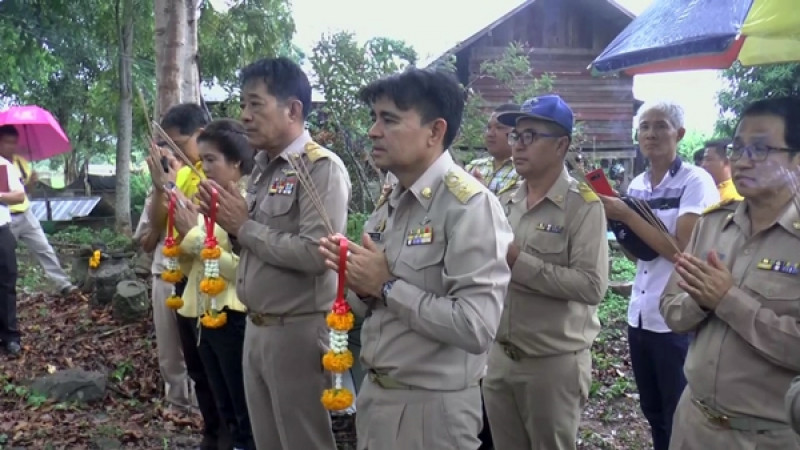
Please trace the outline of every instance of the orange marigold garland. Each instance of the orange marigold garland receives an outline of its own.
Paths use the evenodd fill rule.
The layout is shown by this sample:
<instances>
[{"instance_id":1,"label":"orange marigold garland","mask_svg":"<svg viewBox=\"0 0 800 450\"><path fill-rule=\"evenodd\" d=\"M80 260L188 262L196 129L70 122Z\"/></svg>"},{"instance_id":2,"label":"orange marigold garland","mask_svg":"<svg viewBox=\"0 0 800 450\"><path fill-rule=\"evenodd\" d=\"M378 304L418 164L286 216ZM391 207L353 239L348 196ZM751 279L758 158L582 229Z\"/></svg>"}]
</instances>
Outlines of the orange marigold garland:
<instances>
[{"instance_id":1,"label":"orange marigold garland","mask_svg":"<svg viewBox=\"0 0 800 450\"><path fill-rule=\"evenodd\" d=\"M348 333L354 326L354 316L345 298L344 291L346 280L345 275L348 241L343 237L339 242L339 259L337 296L333 304L331 312L327 316L326 320L330 329L329 336L329 350L323 357L322 362L325 369L333 374L333 388L324 390L321 400L326 409L333 411L338 411L346 409L352 405L354 398L353 392L343 386L343 374L352 367L354 358L348 347Z\"/></svg>"},{"instance_id":2,"label":"orange marigold garland","mask_svg":"<svg viewBox=\"0 0 800 450\"><path fill-rule=\"evenodd\" d=\"M174 217L177 198L175 192L170 192L167 216L167 236L165 240L165 244L162 249L162 253L165 257L165 269L161 272L161 277L164 281L173 284L171 294L166 300L167 307L174 310L180 309L184 303L181 297L177 295L175 284L181 281L183 277L179 264L180 248L178 243L174 235Z\"/></svg>"},{"instance_id":3,"label":"orange marigold garland","mask_svg":"<svg viewBox=\"0 0 800 450\"><path fill-rule=\"evenodd\" d=\"M204 248L201 252L201 257L204 261L204 277L199 284L200 291L208 296L207 308L201 318L201 324L207 328L218 328L225 325L227 318L226 313L218 308L216 296L223 292L226 287L226 282L220 275L219 260L222 254L214 233L217 209L218 193L216 189L212 189L209 215L204 218L206 233Z\"/></svg>"},{"instance_id":4,"label":"orange marigold garland","mask_svg":"<svg viewBox=\"0 0 800 450\"><path fill-rule=\"evenodd\" d=\"M102 255L101 251L99 250L94 250L91 257L90 256L89 263L88 263L90 268L95 269L99 267L101 261Z\"/></svg>"}]
</instances>

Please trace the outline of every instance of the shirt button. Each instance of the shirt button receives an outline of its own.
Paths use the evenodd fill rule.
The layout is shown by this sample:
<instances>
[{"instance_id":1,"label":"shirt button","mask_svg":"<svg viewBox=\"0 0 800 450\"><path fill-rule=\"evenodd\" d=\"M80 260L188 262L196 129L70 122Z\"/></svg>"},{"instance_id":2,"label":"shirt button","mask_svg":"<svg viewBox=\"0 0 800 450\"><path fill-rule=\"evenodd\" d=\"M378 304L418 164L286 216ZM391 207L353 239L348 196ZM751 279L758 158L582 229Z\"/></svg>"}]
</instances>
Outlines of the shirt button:
<instances>
[{"instance_id":1,"label":"shirt button","mask_svg":"<svg viewBox=\"0 0 800 450\"><path fill-rule=\"evenodd\" d=\"M648 272L646 270L642 273L647 274Z\"/></svg>"},{"instance_id":2,"label":"shirt button","mask_svg":"<svg viewBox=\"0 0 800 450\"><path fill-rule=\"evenodd\" d=\"M748 249L746 249L742 252L746 255L749 255L750 254L750 250Z\"/></svg>"},{"instance_id":3,"label":"shirt button","mask_svg":"<svg viewBox=\"0 0 800 450\"><path fill-rule=\"evenodd\" d=\"M642 289L641 294L645 294L645 291L643 290Z\"/></svg>"}]
</instances>

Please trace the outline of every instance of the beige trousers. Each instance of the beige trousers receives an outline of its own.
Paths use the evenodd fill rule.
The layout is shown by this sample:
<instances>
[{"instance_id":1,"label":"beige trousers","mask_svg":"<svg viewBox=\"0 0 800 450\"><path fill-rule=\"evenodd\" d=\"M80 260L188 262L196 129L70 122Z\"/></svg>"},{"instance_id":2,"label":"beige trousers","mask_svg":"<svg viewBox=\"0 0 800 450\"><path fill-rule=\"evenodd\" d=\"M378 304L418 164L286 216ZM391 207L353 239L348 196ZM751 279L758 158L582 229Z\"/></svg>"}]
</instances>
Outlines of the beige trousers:
<instances>
[{"instance_id":1,"label":"beige trousers","mask_svg":"<svg viewBox=\"0 0 800 450\"><path fill-rule=\"evenodd\" d=\"M569 354L538 358L524 358L518 361L510 359L498 343L490 349L487 376L483 379L482 387L485 405L495 447L504 450L525 450L536 449L559 450L574 450L582 411L588 398L591 379L591 354L589 349Z\"/></svg>"},{"instance_id":2,"label":"beige trousers","mask_svg":"<svg viewBox=\"0 0 800 450\"><path fill-rule=\"evenodd\" d=\"M728 450L800 450L800 437L788 426L783 430L760 431L743 431L726 429L711 423L692 402L690 389L688 385L684 390L677 407L673 421L673 426L670 443L670 450L711 450L715 449Z\"/></svg>"},{"instance_id":3,"label":"beige trousers","mask_svg":"<svg viewBox=\"0 0 800 450\"><path fill-rule=\"evenodd\" d=\"M328 337L328 329L324 318L321 314L303 320L274 326L256 326L248 318L243 351L243 366L247 404L256 448L268 450L335 450L335 442L331 427L330 413L321 404L322 391L330 384L329 377L324 373L321 360L325 350Z\"/></svg>"},{"instance_id":4,"label":"beige trousers","mask_svg":"<svg viewBox=\"0 0 800 450\"><path fill-rule=\"evenodd\" d=\"M478 386L459 391L441 391L385 389L372 382L367 376L362 385L357 400L356 424L358 439L357 450L477 450L481 444L478 435L482 426L481 394Z\"/></svg>"},{"instance_id":5,"label":"beige trousers","mask_svg":"<svg viewBox=\"0 0 800 450\"><path fill-rule=\"evenodd\" d=\"M157 350L160 371L165 383L165 396L167 401L177 406L188 407L192 405L189 395L189 388L190 380L188 376L182 350L180 338L178 332L175 312L166 306L166 300L172 291L172 285L163 281L158 274L154 274L152 281L152 301Z\"/></svg>"}]
</instances>

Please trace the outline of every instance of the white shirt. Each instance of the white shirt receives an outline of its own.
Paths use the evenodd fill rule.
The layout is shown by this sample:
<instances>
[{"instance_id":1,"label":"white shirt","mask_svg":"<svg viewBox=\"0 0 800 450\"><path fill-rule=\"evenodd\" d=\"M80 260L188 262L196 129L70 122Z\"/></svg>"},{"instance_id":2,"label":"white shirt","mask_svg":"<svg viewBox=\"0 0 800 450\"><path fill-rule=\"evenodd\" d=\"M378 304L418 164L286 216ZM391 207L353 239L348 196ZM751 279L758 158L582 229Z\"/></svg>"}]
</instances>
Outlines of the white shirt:
<instances>
[{"instance_id":1,"label":"white shirt","mask_svg":"<svg viewBox=\"0 0 800 450\"><path fill-rule=\"evenodd\" d=\"M628 187L628 196L645 200L670 233L675 237L678 218L686 214L700 214L707 208L719 202L719 193L711 176L703 168L684 163L677 157L668 172L657 186L652 187L649 170L634 178ZM630 326L660 333L670 332L659 310L660 297L674 268L670 261L660 256L651 261L638 261L628 313L628 322Z\"/></svg>"},{"instance_id":2,"label":"white shirt","mask_svg":"<svg viewBox=\"0 0 800 450\"><path fill-rule=\"evenodd\" d=\"M24 191L24 186L21 181L21 175L15 165L4 158L0 156L0 165L4 166L7 171L7 175L9 188L9 192L15 192ZM7 204L0 202L0 227L11 223L11 215L9 207Z\"/></svg>"}]
</instances>

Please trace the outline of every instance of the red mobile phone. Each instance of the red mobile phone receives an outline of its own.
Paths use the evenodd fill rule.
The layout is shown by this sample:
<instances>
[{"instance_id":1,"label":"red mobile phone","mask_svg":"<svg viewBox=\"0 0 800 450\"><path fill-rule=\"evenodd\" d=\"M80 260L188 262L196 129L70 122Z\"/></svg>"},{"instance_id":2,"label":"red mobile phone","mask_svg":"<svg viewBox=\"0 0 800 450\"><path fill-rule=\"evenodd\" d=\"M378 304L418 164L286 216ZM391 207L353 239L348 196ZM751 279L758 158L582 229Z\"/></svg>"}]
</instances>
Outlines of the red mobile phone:
<instances>
[{"instance_id":1,"label":"red mobile phone","mask_svg":"<svg viewBox=\"0 0 800 450\"><path fill-rule=\"evenodd\" d=\"M590 172L586 173L586 179L594 191L599 194L607 196L616 196L616 195L602 169L597 169Z\"/></svg>"}]
</instances>

